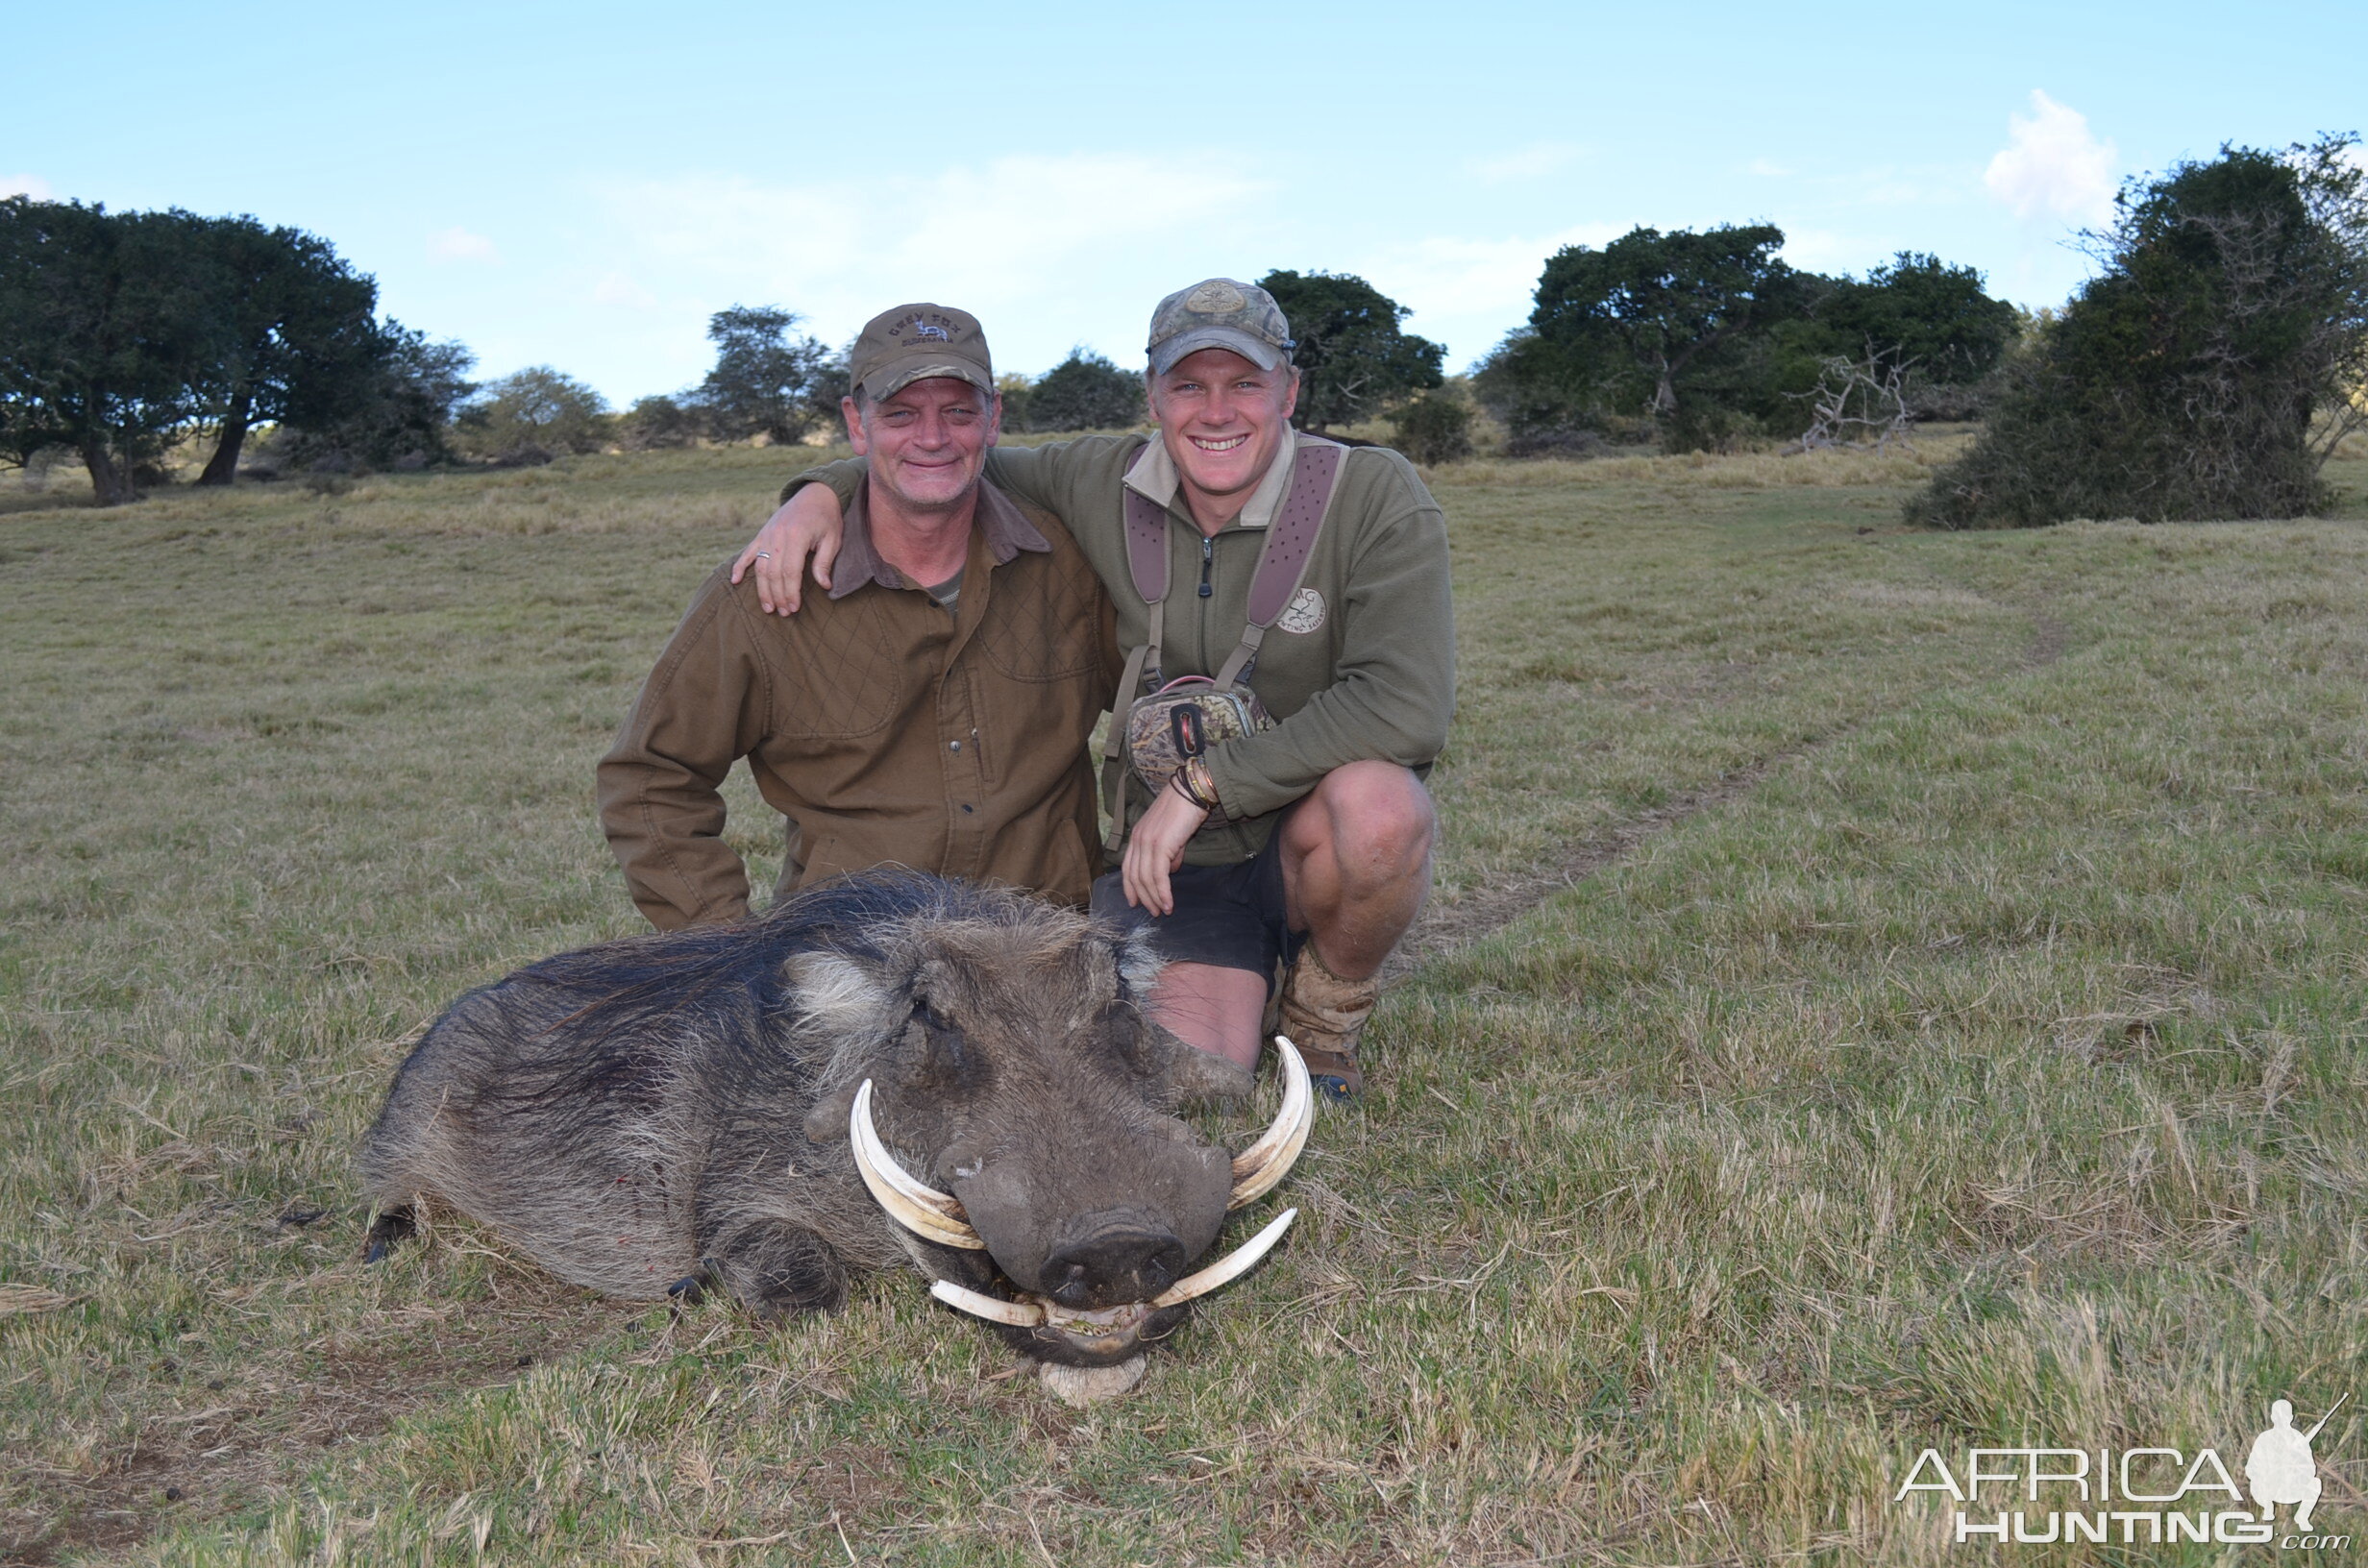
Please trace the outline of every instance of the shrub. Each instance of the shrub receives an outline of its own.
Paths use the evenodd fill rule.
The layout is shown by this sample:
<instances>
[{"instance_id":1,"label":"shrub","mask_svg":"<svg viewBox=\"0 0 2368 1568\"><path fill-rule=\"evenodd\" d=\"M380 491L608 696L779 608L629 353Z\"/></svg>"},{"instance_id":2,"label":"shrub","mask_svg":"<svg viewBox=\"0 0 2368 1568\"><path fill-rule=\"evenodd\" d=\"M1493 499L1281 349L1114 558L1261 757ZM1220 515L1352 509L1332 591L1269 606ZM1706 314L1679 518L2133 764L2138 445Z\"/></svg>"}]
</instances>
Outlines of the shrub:
<instances>
[{"instance_id":1,"label":"shrub","mask_svg":"<svg viewBox=\"0 0 2368 1568\"><path fill-rule=\"evenodd\" d=\"M2356 137L2329 137L2281 156L2238 147L2124 189L2113 228L2094 238L2106 267L2055 320L2044 322L2004 368L1986 429L1969 453L1942 470L1908 506L1909 520L1936 527L2037 526L2081 516L2156 520L2289 516L2323 508L2328 498L2319 468L2363 417L2347 397L2368 372L2368 193L2347 156Z\"/></svg>"},{"instance_id":2,"label":"shrub","mask_svg":"<svg viewBox=\"0 0 2368 1568\"><path fill-rule=\"evenodd\" d=\"M606 401L594 389L552 368L537 365L489 383L461 408L456 424L460 445L470 455L513 463L537 457L546 462L552 453L597 452L610 437Z\"/></svg>"},{"instance_id":3,"label":"shrub","mask_svg":"<svg viewBox=\"0 0 2368 1568\"><path fill-rule=\"evenodd\" d=\"M1428 391L1389 417L1394 433L1393 444L1416 463L1432 465L1468 458L1473 451L1471 429L1473 410L1464 399L1449 389Z\"/></svg>"},{"instance_id":4,"label":"shrub","mask_svg":"<svg viewBox=\"0 0 2368 1568\"><path fill-rule=\"evenodd\" d=\"M695 444L700 432L701 422L698 410L670 396L656 395L637 399L617 422L616 432L619 443L630 452L684 448Z\"/></svg>"},{"instance_id":5,"label":"shrub","mask_svg":"<svg viewBox=\"0 0 2368 1568\"><path fill-rule=\"evenodd\" d=\"M1041 431L1125 429L1144 424L1147 418L1142 377L1122 369L1102 355L1079 347L1064 361L1036 380L1026 401L1027 429Z\"/></svg>"}]
</instances>

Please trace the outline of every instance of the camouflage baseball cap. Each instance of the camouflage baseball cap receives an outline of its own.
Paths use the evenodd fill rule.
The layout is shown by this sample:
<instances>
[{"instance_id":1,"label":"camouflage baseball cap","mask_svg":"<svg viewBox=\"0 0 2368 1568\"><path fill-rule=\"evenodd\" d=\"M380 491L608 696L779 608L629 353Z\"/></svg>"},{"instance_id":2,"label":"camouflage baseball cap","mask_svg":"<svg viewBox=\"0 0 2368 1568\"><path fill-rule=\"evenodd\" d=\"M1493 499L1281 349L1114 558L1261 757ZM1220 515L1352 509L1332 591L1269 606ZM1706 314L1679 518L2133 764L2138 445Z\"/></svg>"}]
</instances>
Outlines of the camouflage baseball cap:
<instances>
[{"instance_id":1,"label":"camouflage baseball cap","mask_svg":"<svg viewBox=\"0 0 2368 1568\"><path fill-rule=\"evenodd\" d=\"M993 396L995 383L989 349L977 320L967 312L928 303L902 304L875 317L866 324L851 352L849 369L851 383L876 403L917 380L934 377L959 378Z\"/></svg>"},{"instance_id":2,"label":"camouflage baseball cap","mask_svg":"<svg viewBox=\"0 0 2368 1568\"><path fill-rule=\"evenodd\" d=\"M1270 370L1287 361L1294 345L1286 318L1273 297L1257 285L1216 277L1165 297L1152 314L1147 351L1153 375L1163 375L1184 356L1205 348L1225 348L1249 359L1263 370Z\"/></svg>"}]
</instances>

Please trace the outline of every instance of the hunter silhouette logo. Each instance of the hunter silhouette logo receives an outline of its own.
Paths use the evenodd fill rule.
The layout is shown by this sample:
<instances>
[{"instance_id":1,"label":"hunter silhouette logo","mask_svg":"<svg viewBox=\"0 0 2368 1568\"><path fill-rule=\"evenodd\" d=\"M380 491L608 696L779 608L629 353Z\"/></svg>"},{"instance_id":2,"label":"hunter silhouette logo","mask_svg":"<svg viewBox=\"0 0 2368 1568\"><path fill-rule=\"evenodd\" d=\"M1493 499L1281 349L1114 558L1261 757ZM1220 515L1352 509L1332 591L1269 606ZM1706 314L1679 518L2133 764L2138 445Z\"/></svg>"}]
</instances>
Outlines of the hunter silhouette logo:
<instances>
[{"instance_id":1,"label":"hunter silhouette logo","mask_svg":"<svg viewBox=\"0 0 2368 1568\"><path fill-rule=\"evenodd\" d=\"M1949 1523L1951 1544L2175 1544L2180 1542L2275 1545L2282 1550L2349 1547L2353 1536L2313 1533L2313 1511L2323 1493L2313 1441L2351 1396L2348 1392L2306 1429L2296 1429L2292 1402L2281 1397L2270 1406L2270 1426L2254 1439L2242 1462L2243 1487L2213 1448L2187 1454L2170 1446L2086 1449L2069 1446L1980 1447L1965 1451L1955 1469L1936 1448L1922 1451L1892 1496L1896 1505L1918 1491L1945 1493L1956 1506ZM2291 1529L2281 1532L2276 1519L2281 1507L2292 1507Z\"/></svg>"},{"instance_id":2,"label":"hunter silhouette logo","mask_svg":"<svg viewBox=\"0 0 2368 1568\"><path fill-rule=\"evenodd\" d=\"M2272 1426L2255 1439L2243 1468L2262 1521L2273 1521L2278 1505L2297 1505L2293 1520L2296 1530L2306 1532L2311 1530L2311 1513L2323 1491L2311 1444L2321 1429L2350 1396L2348 1392L2305 1433L2293 1430L2293 1407L2285 1398L2275 1401L2271 1408Z\"/></svg>"}]
</instances>

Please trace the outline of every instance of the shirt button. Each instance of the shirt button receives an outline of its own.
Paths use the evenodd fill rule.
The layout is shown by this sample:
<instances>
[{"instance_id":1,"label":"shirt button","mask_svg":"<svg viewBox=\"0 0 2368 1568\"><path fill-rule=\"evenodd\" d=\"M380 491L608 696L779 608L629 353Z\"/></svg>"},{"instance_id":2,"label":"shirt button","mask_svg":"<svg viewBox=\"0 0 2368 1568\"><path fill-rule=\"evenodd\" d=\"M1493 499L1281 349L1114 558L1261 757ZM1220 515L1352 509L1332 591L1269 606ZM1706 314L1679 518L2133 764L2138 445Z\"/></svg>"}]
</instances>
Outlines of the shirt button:
<instances>
[{"instance_id":1,"label":"shirt button","mask_svg":"<svg viewBox=\"0 0 2368 1568\"><path fill-rule=\"evenodd\" d=\"M961 750L962 747L962 743L958 740L950 743L950 749L957 752Z\"/></svg>"}]
</instances>

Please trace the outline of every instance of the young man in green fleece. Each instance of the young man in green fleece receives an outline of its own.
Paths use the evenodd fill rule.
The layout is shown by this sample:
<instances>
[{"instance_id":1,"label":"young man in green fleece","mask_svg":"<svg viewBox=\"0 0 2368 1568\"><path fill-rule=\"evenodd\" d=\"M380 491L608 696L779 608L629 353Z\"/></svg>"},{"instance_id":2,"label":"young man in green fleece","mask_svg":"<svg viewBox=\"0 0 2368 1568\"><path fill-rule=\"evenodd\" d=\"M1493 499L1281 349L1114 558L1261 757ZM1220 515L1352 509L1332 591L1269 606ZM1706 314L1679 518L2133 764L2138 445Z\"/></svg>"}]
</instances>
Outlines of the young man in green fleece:
<instances>
[{"instance_id":1,"label":"young man in green fleece","mask_svg":"<svg viewBox=\"0 0 2368 1568\"><path fill-rule=\"evenodd\" d=\"M1428 888L1436 817L1422 779L1444 742L1455 693L1448 551L1443 514L1406 459L1386 448L1344 452L1329 509L1302 582L1261 644L1247 681L1277 723L1209 748L1205 763L1155 796L1129 775L1122 800L1104 802L1122 822L1123 866L1096 883L1094 908L1120 920L1147 922L1168 965L1149 1003L1158 1022L1233 1068L1223 1081L1247 1091L1274 969L1287 963L1279 1026L1302 1050L1320 1090L1342 1101L1363 1087L1356 1048L1387 956L1418 914ZM1291 487L1296 451L1320 440L1291 428L1299 384L1286 318L1262 288L1214 278L1162 300L1150 323L1148 394L1159 436L1087 436L1038 448L999 448L987 456L987 479L1063 520L1116 601L1121 647L1145 645L1149 613L1128 569L1125 491L1148 498L1165 515L1169 574L1160 674L1215 675L1241 639L1265 534ZM816 582L828 586L840 514L865 471L853 460L802 473L733 573L754 566L761 604L785 615L798 609L800 568L811 551Z\"/></svg>"}]
</instances>

